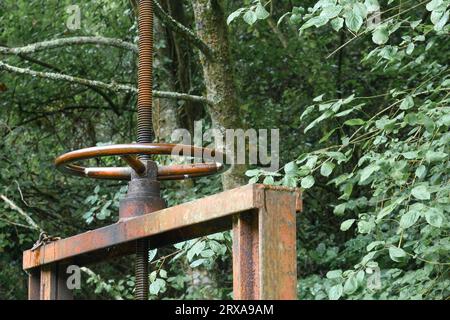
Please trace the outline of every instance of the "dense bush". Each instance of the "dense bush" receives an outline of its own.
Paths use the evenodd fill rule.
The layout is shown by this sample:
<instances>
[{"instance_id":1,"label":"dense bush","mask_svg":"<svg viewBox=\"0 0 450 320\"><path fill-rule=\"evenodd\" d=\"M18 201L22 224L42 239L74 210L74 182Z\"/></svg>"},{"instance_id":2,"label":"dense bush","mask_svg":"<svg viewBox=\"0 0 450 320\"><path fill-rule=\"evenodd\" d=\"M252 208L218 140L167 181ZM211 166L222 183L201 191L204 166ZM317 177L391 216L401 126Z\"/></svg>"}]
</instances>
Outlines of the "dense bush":
<instances>
[{"instance_id":1,"label":"dense bush","mask_svg":"<svg viewBox=\"0 0 450 320\"><path fill-rule=\"evenodd\" d=\"M280 128L282 168L276 172L268 172L255 167L247 171L248 181L304 188L304 210L298 218L298 251L299 297L303 299L448 299L450 292L449 216L450 208L449 160L450 146L449 69L449 0L328 0L288 1L221 1L227 14L239 105L250 128ZM119 202L126 190L126 184L70 178L53 170L53 158L65 151L105 143L131 142L135 137L135 95L97 91L82 86L0 71L0 194L12 201L47 233L64 237L115 222ZM132 6L128 1L82 1L83 29L67 31L65 9L69 1L15 1L0 1L0 47L14 47L66 36L102 35L136 43L136 23ZM175 298L232 298L230 235L226 232L151 251L150 299ZM99 81L136 84L136 56L130 52L111 47L75 46L37 52L29 56L0 55L0 62L41 71L61 72ZM0 215L0 299L26 298L26 275L21 269L21 252L31 247L39 233L14 206L2 200ZM83 287L77 294L81 298L126 299L133 297L134 280L131 259L121 259L83 269ZM164 184L164 198L172 205L220 192L222 188L219 177ZM197 59L185 52L191 90L202 94L203 80ZM174 61L155 55L157 86L171 76L165 67ZM190 1L183 1L185 25L193 27L193 16ZM118 165L117 159L104 159L103 165ZM211 126L210 118L199 112L206 125ZM168 45L162 41L154 44L158 50ZM183 103L178 103L177 112L184 114Z\"/></svg>"}]
</instances>

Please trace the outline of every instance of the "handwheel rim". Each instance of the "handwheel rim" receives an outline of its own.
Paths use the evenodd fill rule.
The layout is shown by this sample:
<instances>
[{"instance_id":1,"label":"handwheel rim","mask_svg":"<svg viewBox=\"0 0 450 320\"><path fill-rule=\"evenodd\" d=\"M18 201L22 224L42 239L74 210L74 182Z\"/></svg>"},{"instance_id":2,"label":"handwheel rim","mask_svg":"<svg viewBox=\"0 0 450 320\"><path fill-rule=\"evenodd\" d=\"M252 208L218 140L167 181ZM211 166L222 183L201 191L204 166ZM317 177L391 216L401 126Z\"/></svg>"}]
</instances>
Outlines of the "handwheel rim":
<instances>
[{"instance_id":1,"label":"handwheel rim","mask_svg":"<svg viewBox=\"0 0 450 320\"><path fill-rule=\"evenodd\" d=\"M55 165L57 169L65 173L77 176L99 179L120 180L130 180L131 176L132 168L128 167L85 167L74 163L81 161L109 156L126 156L143 154L150 155L172 155L176 147L178 152L177 156L188 156L197 159L212 161L214 162L164 166L158 167L158 180L176 180L201 177L215 174L225 171L228 167L224 162L224 154L214 149L197 147L189 145L172 144L134 143L132 144L123 144L92 147L76 150L63 154L55 159Z\"/></svg>"}]
</instances>

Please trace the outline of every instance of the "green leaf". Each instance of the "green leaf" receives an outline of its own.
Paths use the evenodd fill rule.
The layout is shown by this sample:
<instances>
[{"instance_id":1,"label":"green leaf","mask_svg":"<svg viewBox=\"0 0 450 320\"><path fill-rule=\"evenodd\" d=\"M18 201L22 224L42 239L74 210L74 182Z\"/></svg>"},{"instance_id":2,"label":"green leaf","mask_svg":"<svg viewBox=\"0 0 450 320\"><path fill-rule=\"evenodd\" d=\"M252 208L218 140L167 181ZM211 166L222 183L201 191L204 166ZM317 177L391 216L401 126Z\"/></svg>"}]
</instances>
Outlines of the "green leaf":
<instances>
[{"instance_id":1,"label":"green leaf","mask_svg":"<svg viewBox=\"0 0 450 320\"><path fill-rule=\"evenodd\" d=\"M421 18L420 20L417 20L410 22L410 25L413 30L417 28L417 26L422 22Z\"/></svg>"},{"instance_id":2,"label":"green leaf","mask_svg":"<svg viewBox=\"0 0 450 320\"><path fill-rule=\"evenodd\" d=\"M154 261L153 260L156 255L158 250L156 249L152 249L154 250L149 250L149 254L148 257L149 255L148 262Z\"/></svg>"},{"instance_id":3,"label":"green leaf","mask_svg":"<svg viewBox=\"0 0 450 320\"><path fill-rule=\"evenodd\" d=\"M406 152L402 153L403 157L406 157L404 158L410 160L413 159L417 159L418 156L418 152L416 151L408 151L410 152Z\"/></svg>"},{"instance_id":4,"label":"green leaf","mask_svg":"<svg viewBox=\"0 0 450 320\"><path fill-rule=\"evenodd\" d=\"M408 95L402 102L400 105L400 109L405 110L412 108L414 105L414 101L412 96Z\"/></svg>"},{"instance_id":5,"label":"green leaf","mask_svg":"<svg viewBox=\"0 0 450 320\"><path fill-rule=\"evenodd\" d=\"M311 155L313 156L308 156L307 159L308 159L305 165L305 167L311 170L315 167L316 163L317 163L318 157L317 155Z\"/></svg>"},{"instance_id":6,"label":"green leaf","mask_svg":"<svg viewBox=\"0 0 450 320\"><path fill-rule=\"evenodd\" d=\"M347 159L345 155L343 153L339 152L325 152L326 155L337 161L338 165L339 164L346 161Z\"/></svg>"},{"instance_id":7,"label":"green leaf","mask_svg":"<svg viewBox=\"0 0 450 320\"><path fill-rule=\"evenodd\" d=\"M429 208L425 213L425 218L428 224L429 224L435 227L439 228L442 226L444 219L442 210L441 210L437 208Z\"/></svg>"},{"instance_id":8,"label":"green leaf","mask_svg":"<svg viewBox=\"0 0 450 320\"><path fill-rule=\"evenodd\" d=\"M433 0L431 1L426 5L426 9L429 11L433 11L440 7L443 3L443 0Z\"/></svg>"},{"instance_id":9,"label":"green leaf","mask_svg":"<svg viewBox=\"0 0 450 320\"><path fill-rule=\"evenodd\" d=\"M342 231L346 231L352 226L355 221L355 219L349 219L343 222L342 223L340 227L341 232Z\"/></svg>"},{"instance_id":10,"label":"green leaf","mask_svg":"<svg viewBox=\"0 0 450 320\"><path fill-rule=\"evenodd\" d=\"M252 25L256 22L257 18L257 15L251 10L247 10L243 17L244 20L247 24Z\"/></svg>"},{"instance_id":11,"label":"green leaf","mask_svg":"<svg viewBox=\"0 0 450 320\"><path fill-rule=\"evenodd\" d=\"M329 279L336 279L341 277L342 275L342 270L332 270L327 272L326 277Z\"/></svg>"},{"instance_id":12,"label":"green leaf","mask_svg":"<svg viewBox=\"0 0 450 320\"><path fill-rule=\"evenodd\" d=\"M361 27L363 23L363 17L355 13L355 10L351 10L353 11L349 11L345 16L345 24L348 29L356 33L358 32Z\"/></svg>"},{"instance_id":13,"label":"green leaf","mask_svg":"<svg viewBox=\"0 0 450 320\"><path fill-rule=\"evenodd\" d=\"M339 5L329 5L331 6L324 7L320 14L320 16L327 18L328 20L337 17L342 10L343 7Z\"/></svg>"},{"instance_id":14,"label":"green leaf","mask_svg":"<svg viewBox=\"0 0 450 320\"><path fill-rule=\"evenodd\" d=\"M199 255L203 249L204 249L206 244L205 243L204 241L200 241L196 243L188 250L187 255L188 260L191 261L192 259L195 255Z\"/></svg>"},{"instance_id":15,"label":"green leaf","mask_svg":"<svg viewBox=\"0 0 450 320\"><path fill-rule=\"evenodd\" d=\"M155 279L150 285L150 293L153 295L157 295L165 286L166 282L162 279L158 278L159 279Z\"/></svg>"},{"instance_id":16,"label":"green leaf","mask_svg":"<svg viewBox=\"0 0 450 320\"><path fill-rule=\"evenodd\" d=\"M324 143L322 142L328 141L328 140L333 133L338 129L336 128L333 129L325 134L320 140L319 143Z\"/></svg>"},{"instance_id":17,"label":"green leaf","mask_svg":"<svg viewBox=\"0 0 450 320\"><path fill-rule=\"evenodd\" d=\"M380 169L380 168L378 165L372 164L368 166L361 170L360 175L360 181L358 182L362 183L366 181L372 174Z\"/></svg>"},{"instance_id":18,"label":"green leaf","mask_svg":"<svg viewBox=\"0 0 450 320\"><path fill-rule=\"evenodd\" d=\"M372 35L372 40L375 44L380 45L382 45L386 43L389 39L389 32L387 26L383 25L379 25L374 31Z\"/></svg>"},{"instance_id":19,"label":"green leaf","mask_svg":"<svg viewBox=\"0 0 450 320\"><path fill-rule=\"evenodd\" d=\"M274 180L273 176L266 176L263 181L263 184L272 185L274 184Z\"/></svg>"},{"instance_id":20,"label":"green leaf","mask_svg":"<svg viewBox=\"0 0 450 320\"><path fill-rule=\"evenodd\" d=\"M328 19L324 17L320 16L316 16L306 21L306 23L301 26L300 31L302 31L313 26L318 27L325 25L328 21Z\"/></svg>"},{"instance_id":21,"label":"green leaf","mask_svg":"<svg viewBox=\"0 0 450 320\"><path fill-rule=\"evenodd\" d=\"M330 300L337 300L342 296L343 292L343 288L342 284L339 284L332 286L328 292L328 296Z\"/></svg>"},{"instance_id":22,"label":"green leaf","mask_svg":"<svg viewBox=\"0 0 450 320\"><path fill-rule=\"evenodd\" d=\"M190 265L191 268L195 268L205 263L208 260L201 258L203 259L200 259L193 261Z\"/></svg>"},{"instance_id":23,"label":"green leaf","mask_svg":"<svg viewBox=\"0 0 450 320\"><path fill-rule=\"evenodd\" d=\"M379 251L372 251L370 252L364 256L361 260L361 264L364 266L370 261L372 260L377 253Z\"/></svg>"},{"instance_id":24,"label":"green leaf","mask_svg":"<svg viewBox=\"0 0 450 320\"><path fill-rule=\"evenodd\" d=\"M390 247L389 250L389 255L392 260L396 262L401 262L404 257L406 256L406 252L402 249L397 247Z\"/></svg>"},{"instance_id":25,"label":"green leaf","mask_svg":"<svg viewBox=\"0 0 450 320\"><path fill-rule=\"evenodd\" d=\"M269 13L264 7L261 3L258 3L255 10L255 13L258 19L263 20L261 19L266 19L270 15Z\"/></svg>"},{"instance_id":26,"label":"green leaf","mask_svg":"<svg viewBox=\"0 0 450 320\"><path fill-rule=\"evenodd\" d=\"M167 271L163 269L162 268L159 272L159 275L163 278L167 278Z\"/></svg>"},{"instance_id":27,"label":"green leaf","mask_svg":"<svg viewBox=\"0 0 450 320\"><path fill-rule=\"evenodd\" d=\"M337 18L332 19L330 23L333 30L338 31L343 28L344 23L344 19L340 17L335 17Z\"/></svg>"},{"instance_id":28,"label":"green leaf","mask_svg":"<svg viewBox=\"0 0 450 320\"><path fill-rule=\"evenodd\" d=\"M351 126L355 126L364 125L365 123L366 122L362 119L358 118L354 119L350 119L344 122L345 125Z\"/></svg>"},{"instance_id":29,"label":"green leaf","mask_svg":"<svg viewBox=\"0 0 450 320\"><path fill-rule=\"evenodd\" d=\"M380 6L378 0L365 0L364 5L366 6L368 13L371 13L380 10Z\"/></svg>"},{"instance_id":30,"label":"green leaf","mask_svg":"<svg viewBox=\"0 0 450 320\"><path fill-rule=\"evenodd\" d=\"M377 221L379 221L392 212L396 207L397 206L396 203L391 203L391 204L384 207L380 210L377 216Z\"/></svg>"},{"instance_id":31,"label":"green leaf","mask_svg":"<svg viewBox=\"0 0 450 320\"><path fill-rule=\"evenodd\" d=\"M357 15L364 19L367 17L367 9L365 5L359 2L355 2L353 5L353 12Z\"/></svg>"},{"instance_id":32,"label":"green leaf","mask_svg":"<svg viewBox=\"0 0 450 320\"><path fill-rule=\"evenodd\" d=\"M328 177L332 172L335 166L332 162L327 161L322 164L320 171L321 175Z\"/></svg>"},{"instance_id":33,"label":"green leaf","mask_svg":"<svg viewBox=\"0 0 450 320\"><path fill-rule=\"evenodd\" d=\"M321 102L323 99L324 94L322 94L318 96L313 99L314 102Z\"/></svg>"},{"instance_id":34,"label":"green leaf","mask_svg":"<svg viewBox=\"0 0 450 320\"><path fill-rule=\"evenodd\" d=\"M346 203L343 203L338 205L334 208L333 213L337 215L342 215L345 211L346 207Z\"/></svg>"},{"instance_id":35,"label":"green leaf","mask_svg":"<svg viewBox=\"0 0 450 320\"><path fill-rule=\"evenodd\" d=\"M350 183L346 183L342 189L342 191L344 192L343 195L338 199L348 200L350 197L352 193L353 189L353 183L349 182Z\"/></svg>"},{"instance_id":36,"label":"green leaf","mask_svg":"<svg viewBox=\"0 0 450 320\"><path fill-rule=\"evenodd\" d=\"M415 44L412 42L410 43L409 43L405 51L407 55L411 55L413 52L415 48Z\"/></svg>"},{"instance_id":37,"label":"green leaf","mask_svg":"<svg viewBox=\"0 0 450 320\"><path fill-rule=\"evenodd\" d=\"M253 178L249 179L248 184L254 184L258 183L259 179L259 176L254 176L256 177L251 177Z\"/></svg>"},{"instance_id":38,"label":"green leaf","mask_svg":"<svg viewBox=\"0 0 450 320\"><path fill-rule=\"evenodd\" d=\"M293 161L288 163L287 163L284 168L285 173L287 174L291 174L291 175L296 173L297 169L297 166L295 162Z\"/></svg>"},{"instance_id":39,"label":"green leaf","mask_svg":"<svg viewBox=\"0 0 450 320\"><path fill-rule=\"evenodd\" d=\"M227 19L227 23L228 25L234 20L241 15L241 14L245 9L246 8L241 8L233 12L229 15Z\"/></svg>"},{"instance_id":40,"label":"green leaf","mask_svg":"<svg viewBox=\"0 0 450 320\"><path fill-rule=\"evenodd\" d=\"M304 133L308 132L308 131L314 127L319 123L324 120L327 119L333 115L334 115L334 112L330 110L326 110L323 114L313 121L304 129Z\"/></svg>"},{"instance_id":41,"label":"green leaf","mask_svg":"<svg viewBox=\"0 0 450 320\"><path fill-rule=\"evenodd\" d=\"M377 247L381 246L385 244L385 241L375 241L371 242L368 246L367 244L366 250L369 252L371 251Z\"/></svg>"},{"instance_id":42,"label":"green leaf","mask_svg":"<svg viewBox=\"0 0 450 320\"><path fill-rule=\"evenodd\" d=\"M317 16L315 17L314 17L310 20L316 28L323 26L328 23L329 19L325 17L321 16Z\"/></svg>"},{"instance_id":43,"label":"green leaf","mask_svg":"<svg viewBox=\"0 0 450 320\"><path fill-rule=\"evenodd\" d=\"M400 220L400 227L404 229L406 229L412 226L416 223L420 216L420 213L417 211L413 210L409 210L407 213L403 214Z\"/></svg>"},{"instance_id":44,"label":"green leaf","mask_svg":"<svg viewBox=\"0 0 450 320\"><path fill-rule=\"evenodd\" d=\"M345 281L344 288L344 292L347 294L351 294L355 292L358 288L358 283L356 277L353 275L352 275Z\"/></svg>"},{"instance_id":45,"label":"green leaf","mask_svg":"<svg viewBox=\"0 0 450 320\"><path fill-rule=\"evenodd\" d=\"M447 158L447 154L443 152L429 151L428 151L425 156L426 161L430 163L435 162L441 161Z\"/></svg>"},{"instance_id":46,"label":"green leaf","mask_svg":"<svg viewBox=\"0 0 450 320\"><path fill-rule=\"evenodd\" d=\"M251 170L247 170L245 173L246 176L248 177L252 177L256 176L259 172L261 170L257 169L253 169Z\"/></svg>"},{"instance_id":47,"label":"green leaf","mask_svg":"<svg viewBox=\"0 0 450 320\"><path fill-rule=\"evenodd\" d=\"M311 188L314 185L315 181L313 177L314 176L309 175L301 179L301 187L305 189Z\"/></svg>"},{"instance_id":48,"label":"green leaf","mask_svg":"<svg viewBox=\"0 0 450 320\"><path fill-rule=\"evenodd\" d=\"M425 185L419 185L412 189L411 193L416 199L421 200L430 200L430 193L427 186Z\"/></svg>"},{"instance_id":49,"label":"green leaf","mask_svg":"<svg viewBox=\"0 0 450 320\"><path fill-rule=\"evenodd\" d=\"M421 165L416 169L415 174L419 179L423 179L426 175L426 171L427 171L425 166L423 165Z\"/></svg>"},{"instance_id":50,"label":"green leaf","mask_svg":"<svg viewBox=\"0 0 450 320\"><path fill-rule=\"evenodd\" d=\"M358 285L362 285L364 280L365 274L366 273L362 270L358 271L358 272L356 276L356 278Z\"/></svg>"},{"instance_id":51,"label":"green leaf","mask_svg":"<svg viewBox=\"0 0 450 320\"><path fill-rule=\"evenodd\" d=\"M358 225L358 232L363 234L367 234L371 233L375 226L375 223L372 221L367 221L361 220L363 221L359 221L357 225Z\"/></svg>"},{"instance_id":52,"label":"green leaf","mask_svg":"<svg viewBox=\"0 0 450 320\"><path fill-rule=\"evenodd\" d=\"M210 249L206 249L208 250L205 250L201 252L201 256L205 258L209 258L213 256L214 256L214 251Z\"/></svg>"},{"instance_id":53,"label":"green leaf","mask_svg":"<svg viewBox=\"0 0 450 320\"><path fill-rule=\"evenodd\" d=\"M450 13L449 11L446 11L436 23L435 22L434 30L440 32L438 31L442 31L447 22L449 21Z\"/></svg>"}]
</instances>

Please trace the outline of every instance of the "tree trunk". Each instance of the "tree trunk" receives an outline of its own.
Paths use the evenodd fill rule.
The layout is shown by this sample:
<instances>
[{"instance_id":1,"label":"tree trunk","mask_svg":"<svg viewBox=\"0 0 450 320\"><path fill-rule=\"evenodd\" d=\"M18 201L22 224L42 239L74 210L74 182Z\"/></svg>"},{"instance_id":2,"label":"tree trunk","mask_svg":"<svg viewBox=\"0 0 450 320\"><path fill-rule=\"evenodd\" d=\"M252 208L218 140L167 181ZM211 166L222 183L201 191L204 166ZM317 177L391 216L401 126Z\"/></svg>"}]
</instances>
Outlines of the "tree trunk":
<instances>
[{"instance_id":1,"label":"tree trunk","mask_svg":"<svg viewBox=\"0 0 450 320\"><path fill-rule=\"evenodd\" d=\"M168 66L166 61L171 59L170 54L170 48L168 42L166 29L162 25L159 19L155 17L154 22L154 41L160 45L155 46L155 63L157 67L155 70L155 75L158 79L159 90L176 92L175 79L174 75L171 69L171 64ZM154 99L153 107L154 117L154 122L153 124L157 141L164 142L170 142L170 138L173 131L179 127L177 107L177 101L173 99Z\"/></svg>"},{"instance_id":2,"label":"tree trunk","mask_svg":"<svg viewBox=\"0 0 450 320\"><path fill-rule=\"evenodd\" d=\"M236 90L229 46L228 35L228 31L223 10L218 0L192 0L197 36L213 51L213 59L207 59L202 53L200 58L203 69L204 79L207 93L207 97L213 101L214 105L208 107L214 128L219 129L225 137L225 129L245 128L243 119L238 108ZM224 189L229 189L246 183L244 176L246 165L233 165L223 176L223 185ZM225 150L229 152L234 150Z\"/></svg>"},{"instance_id":3,"label":"tree trunk","mask_svg":"<svg viewBox=\"0 0 450 320\"><path fill-rule=\"evenodd\" d=\"M191 93L192 87L192 81L191 76L194 71L191 62L194 55L192 47L176 32L172 31L171 35L173 46L173 52L174 68L177 79L180 92ZM183 113L180 117L181 124L193 134L194 132L194 122L203 118L205 114L205 105L200 103L189 101L183 101ZM186 26L190 25L188 18L185 13L183 2L181 1L166 0L166 6L169 13L175 20Z\"/></svg>"}]
</instances>

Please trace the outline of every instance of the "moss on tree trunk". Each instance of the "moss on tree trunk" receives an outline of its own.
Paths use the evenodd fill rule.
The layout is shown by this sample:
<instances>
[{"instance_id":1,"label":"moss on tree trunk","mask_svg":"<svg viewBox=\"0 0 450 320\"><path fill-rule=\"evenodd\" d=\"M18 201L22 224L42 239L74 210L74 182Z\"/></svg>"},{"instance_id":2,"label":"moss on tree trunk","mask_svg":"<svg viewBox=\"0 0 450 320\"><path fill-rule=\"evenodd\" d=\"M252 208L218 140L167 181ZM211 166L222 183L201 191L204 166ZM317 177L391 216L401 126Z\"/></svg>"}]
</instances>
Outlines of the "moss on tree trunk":
<instances>
[{"instance_id":1,"label":"moss on tree trunk","mask_svg":"<svg viewBox=\"0 0 450 320\"><path fill-rule=\"evenodd\" d=\"M213 51L213 58L208 58L201 54L201 61L203 69L204 79L207 92L207 97L215 103L209 107L209 111L214 127L222 131L225 137L225 129L244 128L244 122L238 106L234 76L228 38L228 31L223 10L218 0L192 0L195 19L196 30L198 37ZM223 176L223 183L224 189L232 188L240 185L245 184L244 173L246 169L246 165L233 165Z\"/></svg>"}]
</instances>

